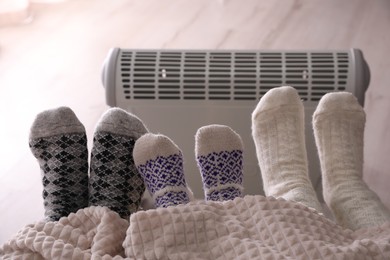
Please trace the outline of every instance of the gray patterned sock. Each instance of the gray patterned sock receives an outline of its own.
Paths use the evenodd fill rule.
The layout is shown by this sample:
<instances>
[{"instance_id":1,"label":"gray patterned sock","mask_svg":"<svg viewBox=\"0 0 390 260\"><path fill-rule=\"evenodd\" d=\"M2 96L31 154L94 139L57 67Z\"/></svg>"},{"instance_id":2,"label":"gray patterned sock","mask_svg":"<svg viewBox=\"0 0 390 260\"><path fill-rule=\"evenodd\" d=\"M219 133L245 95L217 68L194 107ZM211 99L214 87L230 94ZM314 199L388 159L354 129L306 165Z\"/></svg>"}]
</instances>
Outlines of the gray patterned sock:
<instances>
[{"instance_id":1,"label":"gray patterned sock","mask_svg":"<svg viewBox=\"0 0 390 260\"><path fill-rule=\"evenodd\" d=\"M29 145L33 154L37 159L41 168L43 188L43 195L45 212L45 216L48 221L56 221L60 218L87 206L88 206L88 161L87 140L84 127L70 108L64 107L60 107L55 109L44 111L37 115L35 120L32 125L29 140Z\"/></svg>"},{"instance_id":2,"label":"gray patterned sock","mask_svg":"<svg viewBox=\"0 0 390 260\"><path fill-rule=\"evenodd\" d=\"M105 206L115 211L123 218L128 218L130 215L138 210L145 187L144 183L135 166L132 154L135 142L140 137L148 131L140 119L133 115L119 108L111 108L102 116L96 127L94 135L93 146L91 153L90 178L89 195L89 204L96 206Z\"/></svg>"}]
</instances>

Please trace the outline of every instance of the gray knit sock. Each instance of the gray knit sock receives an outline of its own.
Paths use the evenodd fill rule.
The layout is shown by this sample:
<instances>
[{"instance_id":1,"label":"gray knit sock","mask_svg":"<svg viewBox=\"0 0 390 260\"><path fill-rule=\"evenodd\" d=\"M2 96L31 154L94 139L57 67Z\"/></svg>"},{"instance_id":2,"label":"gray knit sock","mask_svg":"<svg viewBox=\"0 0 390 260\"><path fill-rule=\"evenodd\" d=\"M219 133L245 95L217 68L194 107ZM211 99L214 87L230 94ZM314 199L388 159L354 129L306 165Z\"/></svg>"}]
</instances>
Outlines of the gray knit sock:
<instances>
[{"instance_id":1,"label":"gray knit sock","mask_svg":"<svg viewBox=\"0 0 390 260\"><path fill-rule=\"evenodd\" d=\"M105 206L117 212L121 217L126 218L138 210L145 187L143 181L136 168L134 162L132 155L134 146L136 140L148 131L140 119L133 115L119 108L111 108L101 118L96 127L94 135L93 146L91 153L89 200L90 205L101 206Z\"/></svg>"},{"instance_id":2,"label":"gray knit sock","mask_svg":"<svg viewBox=\"0 0 390 260\"><path fill-rule=\"evenodd\" d=\"M84 127L70 108L64 107L60 107L55 109L44 111L37 115L35 120L32 125L29 140L29 145L33 154L37 159L41 168L43 188L43 195L46 220L55 221L60 218L87 206L88 204L88 161L87 140Z\"/></svg>"}]
</instances>

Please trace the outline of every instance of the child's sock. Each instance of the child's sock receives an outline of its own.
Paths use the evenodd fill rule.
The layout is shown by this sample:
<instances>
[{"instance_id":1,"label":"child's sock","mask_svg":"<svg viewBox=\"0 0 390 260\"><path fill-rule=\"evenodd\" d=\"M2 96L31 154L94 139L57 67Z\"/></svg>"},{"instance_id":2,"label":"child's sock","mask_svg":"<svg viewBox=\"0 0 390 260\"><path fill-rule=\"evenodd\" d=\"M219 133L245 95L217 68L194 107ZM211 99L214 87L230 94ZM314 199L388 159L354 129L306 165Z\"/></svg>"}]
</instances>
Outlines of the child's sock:
<instances>
[{"instance_id":1,"label":"child's sock","mask_svg":"<svg viewBox=\"0 0 390 260\"><path fill-rule=\"evenodd\" d=\"M105 206L115 211L123 218L127 218L133 213L137 211L140 205L141 199L145 189L144 183L135 166L132 155L135 142L139 137L148 132L141 120L135 116L119 108L112 108L103 114L95 129L91 159L89 194L89 204L96 206Z\"/></svg>"},{"instance_id":2,"label":"child's sock","mask_svg":"<svg viewBox=\"0 0 390 260\"><path fill-rule=\"evenodd\" d=\"M318 200L308 175L308 166L304 133L304 112L303 105L296 90L291 87L278 87L270 90L262 97L252 115L252 134L256 146L256 150L263 181L264 191L267 196L281 197L287 200L299 202L322 213L322 208Z\"/></svg>"},{"instance_id":3,"label":"child's sock","mask_svg":"<svg viewBox=\"0 0 390 260\"><path fill-rule=\"evenodd\" d=\"M133 155L135 163L139 171L142 176L147 188L154 200L156 207L165 207L188 203L193 196L186 184L183 168L183 158L180 149L166 136L148 133L142 137L136 142Z\"/></svg>"},{"instance_id":4,"label":"child's sock","mask_svg":"<svg viewBox=\"0 0 390 260\"><path fill-rule=\"evenodd\" d=\"M352 94L344 92L338 93L329 93L322 98L313 116L313 125L316 142L320 158L323 180L323 191L325 201L333 212L337 221L345 227L355 230L360 228L379 225L390 219L389 213L376 194L368 188L362 178L363 156L363 145L365 118L365 114L363 109Z\"/></svg>"},{"instance_id":5,"label":"child's sock","mask_svg":"<svg viewBox=\"0 0 390 260\"><path fill-rule=\"evenodd\" d=\"M48 221L55 221L80 209L88 206L88 161L87 140L84 127L70 108L64 107L60 107L55 109L44 111L37 115L35 120L32 125L29 140L29 145L33 154L37 159L41 168L43 188L43 195L45 212L45 216Z\"/></svg>"},{"instance_id":6,"label":"child's sock","mask_svg":"<svg viewBox=\"0 0 390 260\"><path fill-rule=\"evenodd\" d=\"M219 201L231 200L237 197L241 197L243 188L242 184L243 180L243 144L240 136L227 126L219 125L210 125L201 128L197 131L195 139L196 145L195 152L198 167L201 173L206 200Z\"/></svg>"}]
</instances>

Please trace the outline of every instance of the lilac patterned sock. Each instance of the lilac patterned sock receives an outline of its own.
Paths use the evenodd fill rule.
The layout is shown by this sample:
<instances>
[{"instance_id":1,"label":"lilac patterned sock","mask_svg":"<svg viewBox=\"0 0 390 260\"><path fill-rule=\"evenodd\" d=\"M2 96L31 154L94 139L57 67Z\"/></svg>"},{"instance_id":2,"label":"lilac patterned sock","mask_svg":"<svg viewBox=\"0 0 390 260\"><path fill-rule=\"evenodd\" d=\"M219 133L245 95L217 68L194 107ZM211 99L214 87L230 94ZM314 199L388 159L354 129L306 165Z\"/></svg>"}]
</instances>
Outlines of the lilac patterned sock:
<instances>
[{"instance_id":1,"label":"lilac patterned sock","mask_svg":"<svg viewBox=\"0 0 390 260\"><path fill-rule=\"evenodd\" d=\"M201 172L205 195L206 200L219 201L231 200L237 197L241 197L243 188L242 184L243 180L243 145L240 136L227 126L219 125L209 125L199 129L196 134L196 158L199 170Z\"/></svg>"},{"instance_id":2,"label":"lilac patterned sock","mask_svg":"<svg viewBox=\"0 0 390 260\"><path fill-rule=\"evenodd\" d=\"M145 183L147 188L154 200L156 208L161 207L175 206L175 205L188 203L193 194L189 189L186 184L183 168L183 160L181 150L166 136L147 133L136 141L133 154L135 164Z\"/></svg>"}]
</instances>

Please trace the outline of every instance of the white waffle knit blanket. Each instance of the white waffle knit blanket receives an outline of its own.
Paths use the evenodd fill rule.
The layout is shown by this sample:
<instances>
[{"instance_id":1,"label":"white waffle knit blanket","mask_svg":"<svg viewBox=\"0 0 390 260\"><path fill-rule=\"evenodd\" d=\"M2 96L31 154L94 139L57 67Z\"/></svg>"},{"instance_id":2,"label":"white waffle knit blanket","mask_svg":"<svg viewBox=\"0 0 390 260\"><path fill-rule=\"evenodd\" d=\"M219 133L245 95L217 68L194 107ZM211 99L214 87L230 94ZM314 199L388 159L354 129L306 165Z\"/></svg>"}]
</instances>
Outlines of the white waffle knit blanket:
<instances>
[{"instance_id":1,"label":"white waffle knit blanket","mask_svg":"<svg viewBox=\"0 0 390 260\"><path fill-rule=\"evenodd\" d=\"M336 259L390 259L390 222L382 226L365 230L353 231L342 228L318 213L299 204L278 199L255 196L247 196L223 203L196 201L185 205L163 209L141 211L132 215L129 222L120 218L117 214L106 208L98 207L89 207L61 219L57 222L40 222L26 226L8 242L0 247L0 256L6 259L164 259Z\"/></svg>"}]
</instances>

